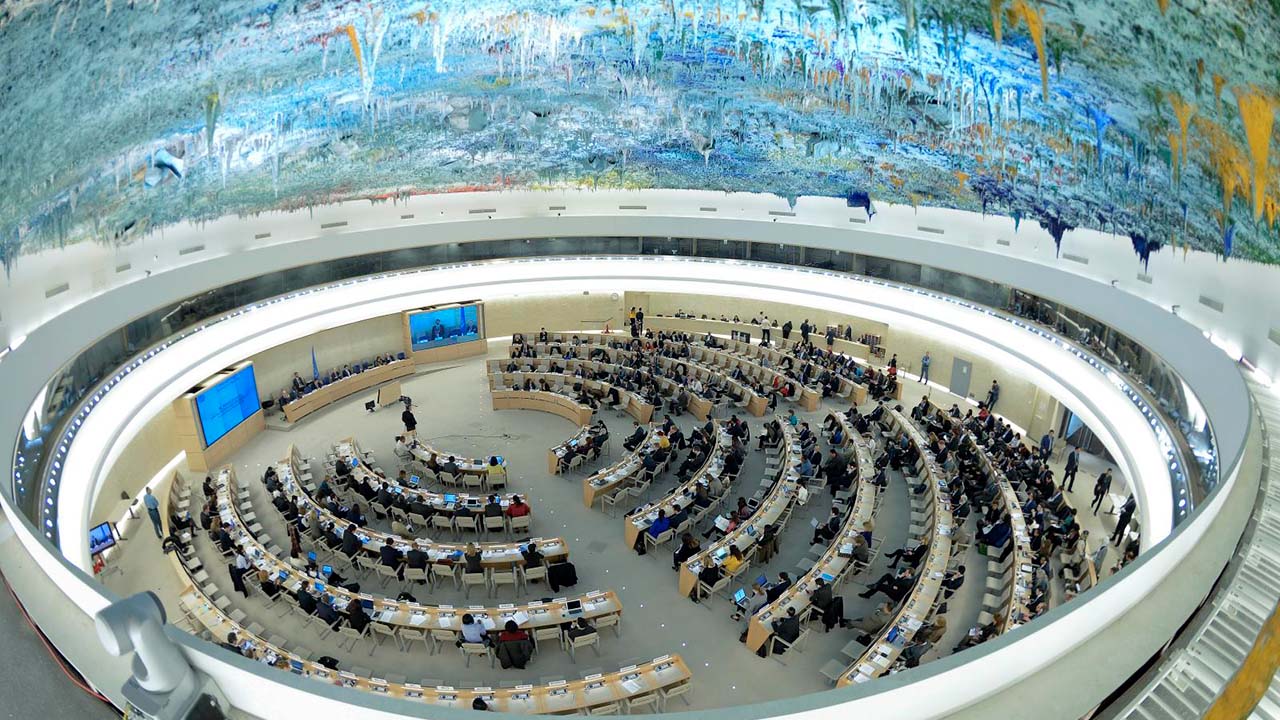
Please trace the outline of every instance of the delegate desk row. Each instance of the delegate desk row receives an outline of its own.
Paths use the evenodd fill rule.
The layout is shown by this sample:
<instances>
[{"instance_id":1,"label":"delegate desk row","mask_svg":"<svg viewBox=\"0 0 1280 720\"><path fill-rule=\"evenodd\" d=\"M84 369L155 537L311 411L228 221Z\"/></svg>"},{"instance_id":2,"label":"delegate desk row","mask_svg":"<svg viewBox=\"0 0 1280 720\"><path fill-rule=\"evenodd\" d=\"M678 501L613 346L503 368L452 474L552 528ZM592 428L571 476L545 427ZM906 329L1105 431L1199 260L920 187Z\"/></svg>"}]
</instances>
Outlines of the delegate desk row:
<instances>
[{"instance_id":1,"label":"delegate desk row","mask_svg":"<svg viewBox=\"0 0 1280 720\"><path fill-rule=\"evenodd\" d=\"M545 627L555 627L582 617L590 620L609 615L621 615L621 602L613 591L594 591L572 599L565 597L522 604L503 604L494 609L476 605L458 609L448 605L431 606L349 591L343 587L325 582L325 578L312 576L274 554L247 530L237 508L239 490L233 469L228 466L219 470L217 484L218 511L224 526L230 526L233 541L243 549L255 569L261 571L281 589L296 597L302 589L333 606L339 612L344 612L350 603L359 602L374 621L395 628L405 627L429 631L440 629L460 633L462 615L469 613L489 629L499 627L507 620L515 620L520 627L529 630ZM443 556L439 546L431 546L427 556L435 554L438 561L461 561L461 547ZM507 559L508 551L504 548L490 548L489 562ZM509 562L492 566L510 568L513 563Z\"/></svg>"},{"instance_id":2,"label":"delegate desk row","mask_svg":"<svg viewBox=\"0 0 1280 720\"><path fill-rule=\"evenodd\" d=\"M581 367L594 373L603 370L610 372L615 371L622 360L634 360L638 353L618 346L624 342L616 335L597 333L584 333L578 338L581 345L568 347L579 350L585 348L589 357L565 359L552 351L569 349L556 343L536 343L532 345L543 355L537 358L524 357L490 362L490 372L495 364L507 372L522 371L550 371L553 362L564 362L564 371L571 372ZM677 367L681 367L691 382L695 377L704 388L714 384L740 399L737 403L754 416L763 416L768 399L756 393L746 384L734 379L712 367L700 364L691 358L675 358L645 353L642 358L646 368L656 361L670 379L678 374ZM711 394L704 390L701 394L691 390L687 410L703 421L713 412L714 404ZM665 386L671 395L678 393L678 388L669 385ZM686 389L693 383L686 382Z\"/></svg>"},{"instance_id":3,"label":"delegate desk row","mask_svg":"<svg viewBox=\"0 0 1280 720\"><path fill-rule=\"evenodd\" d=\"M943 418L950 426L950 432L959 432L978 458L979 466L984 475L995 480L998 490L996 498L1010 517L1012 552L1012 559L1008 571L1008 580L1001 589L1001 611L997 617L997 627L1001 633L1021 625L1020 617L1029 617L1030 609L1031 588L1034 581L1034 554L1030 545L1030 527L1022 510L1022 503L1007 476L994 463L988 450L977 442L974 436L962 423L960 419L950 417L946 411L934 404L931 398L926 398L930 411L929 415ZM999 565L994 559L992 564Z\"/></svg>"},{"instance_id":4,"label":"delegate desk row","mask_svg":"<svg viewBox=\"0 0 1280 720\"><path fill-rule=\"evenodd\" d=\"M566 364L562 369L552 370L551 361L531 362L525 364L529 371L509 371L510 366L517 364L515 360L505 361L503 374L529 378L541 388L539 376L567 378L561 383L547 379L548 384L557 392L562 387L584 387L598 400L604 400L613 386L609 380L597 378L602 372L610 378L621 372L637 374L644 380L652 383L660 395L671 398L678 394L681 386L671 378L651 373L648 367L635 368L615 363L574 358L562 361ZM689 408L700 420L705 420L711 409L710 402L704 398L692 397ZM632 399L625 411L642 422L643 411L633 412L631 407L648 405L641 394L631 391L625 391L619 388L619 393L629 394ZM574 373L581 368L584 374L580 376ZM504 361L490 361L490 363L499 363Z\"/></svg>"},{"instance_id":5,"label":"delegate desk row","mask_svg":"<svg viewBox=\"0 0 1280 720\"><path fill-rule=\"evenodd\" d=\"M897 410L889 410L885 416L891 435L896 438L904 434L919 453L919 464L915 471L928 493L929 522L925 536L919 539L929 547L926 556L917 569L912 590L891 620L862 654L841 675L836 684L841 687L869 681L883 674L891 668L919 630L930 617L939 598L943 581L951 556L954 527L945 471L936 462L922 433Z\"/></svg>"},{"instance_id":6,"label":"delegate desk row","mask_svg":"<svg viewBox=\"0 0 1280 720\"><path fill-rule=\"evenodd\" d=\"M624 540L628 549L634 548L640 533L647 531L657 519L660 512L664 512L667 518L676 516L676 506L692 514L697 510L694 506L697 488L701 485L710 494L710 480L721 475L725 470L725 458L732 448L732 437L720 423L716 422L714 428L715 445L708 453L703 465L694 472L687 481L675 487L665 496L654 502L646 504L628 513L624 519Z\"/></svg>"},{"instance_id":7,"label":"delegate desk row","mask_svg":"<svg viewBox=\"0 0 1280 720\"><path fill-rule=\"evenodd\" d=\"M283 410L286 420L290 422L296 422L311 413L352 394L369 389L386 382L413 375L415 371L413 359L400 359L393 362L368 368L363 371L326 384L284 405Z\"/></svg>"},{"instance_id":8,"label":"delegate desk row","mask_svg":"<svg viewBox=\"0 0 1280 720\"><path fill-rule=\"evenodd\" d=\"M494 711L529 714L575 714L656 693L661 698L683 694L693 675L680 655L663 655L648 662L625 666L614 672L590 674L581 679L518 685L512 688L458 688L446 685L430 685L419 682L393 682L383 678L330 668L249 631L194 589L181 595L181 606L194 622L205 628L214 639L226 638L233 631L255 661L330 685L335 684L434 706L470 710L477 699Z\"/></svg>"},{"instance_id":9,"label":"delegate desk row","mask_svg":"<svg viewBox=\"0 0 1280 720\"><path fill-rule=\"evenodd\" d=\"M749 649L756 651L765 643L772 632L772 621L786 617L788 609L794 608L800 618L810 605L810 596L817 585L816 581L820 578L827 584L834 587L855 565L853 556L855 539L873 519L876 508L877 489L872 480L876 472L866 443L856 434L843 413L833 412L828 417L834 416L843 430L843 443L853 443L857 477L857 491L839 532L812 568L781 595L756 613L750 621L746 642Z\"/></svg>"},{"instance_id":10,"label":"delegate desk row","mask_svg":"<svg viewBox=\"0 0 1280 720\"><path fill-rule=\"evenodd\" d=\"M762 539L767 526L775 525L776 535L781 533L796 494L796 487L800 480L799 469L802 458L796 430L779 417L784 440L772 450L761 489L747 504L754 507L750 517L731 526L728 518L718 517L716 527L724 533L718 540L684 562L679 571L678 585L681 596L689 596L696 587L703 569L711 565L722 565L732 546L736 546L745 556L750 556L752 548ZM739 574L747 569L748 562L739 567Z\"/></svg>"},{"instance_id":11,"label":"delegate desk row","mask_svg":"<svg viewBox=\"0 0 1280 720\"><path fill-rule=\"evenodd\" d=\"M655 406L645 401L638 393L614 387L611 383L574 377L563 373L511 373L503 372L489 374L490 389L494 395L495 409L535 409L543 411L551 411L546 408L531 406L526 407L520 404L526 401L525 396L518 395L508 396L499 393L522 393L539 392L566 397L578 407L578 418L569 417L570 421L582 424L590 421L590 415L580 422L583 411L591 411L589 407L577 403L576 395L567 395L563 388L571 388L579 384L595 398L602 399L610 396L610 391L616 389L620 400L627 404L621 409L639 422L646 423L652 418ZM499 396L512 403L508 406L498 407ZM546 380L549 390L542 390L541 380ZM527 380L531 383L528 389L524 388Z\"/></svg>"},{"instance_id":12,"label":"delegate desk row","mask_svg":"<svg viewBox=\"0 0 1280 720\"><path fill-rule=\"evenodd\" d=\"M436 542L426 538L414 539L366 528L357 528L353 535L359 540L358 548L366 556L379 557L381 549L389 538L393 546L403 554L415 549L425 552L430 562L456 563L461 560L466 544ZM540 552L549 560L567 558L569 554L567 543L561 538L533 538L523 542L482 543L477 545L482 551L482 563L486 568L504 569L523 564L524 560L521 548L532 542L536 543ZM320 525L327 525L338 538L345 540L349 522L334 515L317 501L299 482L301 476L291 453L277 464L277 473L287 491L301 498ZM485 498L478 496L424 493L428 496L439 498L439 512L449 512L459 506L470 507L482 511ZM501 499L510 503L510 496Z\"/></svg>"},{"instance_id":13,"label":"delegate desk row","mask_svg":"<svg viewBox=\"0 0 1280 720\"><path fill-rule=\"evenodd\" d=\"M698 342L690 342L691 354L686 358L670 358L659 356L659 361L664 368L671 368L677 363L700 369L701 373L695 373L699 378L712 377L727 385L743 399L739 403L751 414L758 417L764 414L768 402L766 397L756 393L746 384L732 378L729 373L735 365L717 364L706 362L694 349L705 346ZM619 356L632 357L636 352L623 347L637 340L647 345L652 345L653 341L646 338L637 339L608 333L592 332L584 332L573 335L578 344L566 346L555 343L540 343L533 346L540 348L549 347L553 349L571 347L589 354L596 349L603 350L612 360ZM766 374L766 369L744 360L744 375L764 384L771 383L776 374ZM807 405L811 402L816 408L817 394L803 402ZM513 362L531 362L537 359L519 358ZM697 412L696 406L692 409Z\"/></svg>"}]
</instances>

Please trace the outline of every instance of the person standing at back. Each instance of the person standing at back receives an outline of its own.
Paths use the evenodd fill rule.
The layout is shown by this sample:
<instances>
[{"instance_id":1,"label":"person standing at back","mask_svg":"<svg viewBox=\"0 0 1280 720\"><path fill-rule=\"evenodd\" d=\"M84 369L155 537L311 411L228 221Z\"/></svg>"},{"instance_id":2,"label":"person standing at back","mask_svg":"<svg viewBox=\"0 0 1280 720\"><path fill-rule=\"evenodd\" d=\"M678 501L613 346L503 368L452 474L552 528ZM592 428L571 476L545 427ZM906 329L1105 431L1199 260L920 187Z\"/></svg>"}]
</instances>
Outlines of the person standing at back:
<instances>
[{"instance_id":1,"label":"person standing at back","mask_svg":"<svg viewBox=\"0 0 1280 720\"><path fill-rule=\"evenodd\" d=\"M150 487L147 487L143 498L143 502L154 529L157 538L163 538L162 525L158 499L154 496Z\"/></svg>"},{"instance_id":2,"label":"person standing at back","mask_svg":"<svg viewBox=\"0 0 1280 720\"><path fill-rule=\"evenodd\" d=\"M416 434L416 419L409 406L406 406L401 417L403 425L404 425L406 434Z\"/></svg>"},{"instance_id":3,"label":"person standing at back","mask_svg":"<svg viewBox=\"0 0 1280 720\"><path fill-rule=\"evenodd\" d=\"M1103 499L1109 491L1112 480L1112 473L1110 469L1106 469L1099 477L1095 483L1094 492L1094 498L1091 504L1095 517L1098 513Z\"/></svg>"},{"instance_id":4,"label":"person standing at back","mask_svg":"<svg viewBox=\"0 0 1280 720\"><path fill-rule=\"evenodd\" d=\"M1127 535L1128 526L1136 509L1136 502L1134 496L1130 494L1119 512L1116 529L1111 538L1112 543L1116 545L1120 545Z\"/></svg>"},{"instance_id":5,"label":"person standing at back","mask_svg":"<svg viewBox=\"0 0 1280 720\"><path fill-rule=\"evenodd\" d=\"M926 351L921 359L921 364L920 383L928 385L931 362L931 355L929 351Z\"/></svg>"},{"instance_id":6,"label":"person standing at back","mask_svg":"<svg viewBox=\"0 0 1280 720\"><path fill-rule=\"evenodd\" d=\"M1074 482L1079 466L1079 456L1078 449L1073 446L1067 456L1062 484L1063 489L1069 492L1073 492Z\"/></svg>"},{"instance_id":7,"label":"person standing at back","mask_svg":"<svg viewBox=\"0 0 1280 720\"><path fill-rule=\"evenodd\" d=\"M1000 388L998 382L994 379L988 393L986 403L988 411L993 413L1000 394Z\"/></svg>"}]
</instances>

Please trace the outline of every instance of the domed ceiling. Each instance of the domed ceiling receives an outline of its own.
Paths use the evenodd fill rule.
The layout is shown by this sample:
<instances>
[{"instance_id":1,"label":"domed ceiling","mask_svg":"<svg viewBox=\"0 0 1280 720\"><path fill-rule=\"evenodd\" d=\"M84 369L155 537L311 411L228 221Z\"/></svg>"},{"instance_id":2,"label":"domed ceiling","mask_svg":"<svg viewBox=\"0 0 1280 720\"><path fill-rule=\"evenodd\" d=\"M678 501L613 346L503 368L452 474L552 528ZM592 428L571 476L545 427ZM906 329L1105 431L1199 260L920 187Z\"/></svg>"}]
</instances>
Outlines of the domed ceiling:
<instances>
[{"instance_id":1,"label":"domed ceiling","mask_svg":"<svg viewBox=\"0 0 1280 720\"><path fill-rule=\"evenodd\" d=\"M787 0L636 0L592 5L551 0L307 1L184 0L36 2L0 4L0 258L10 270L22 253L76 240L123 243L167 223L359 198L390 199L414 194L514 188L688 188L840 197L873 215L877 202L940 206L1003 214L1045 226L1058 240L1073 227L1099 228L1132 245L1140 258L1162 247L1193 248L1251 260L1280 263L1280 152L1272 154L1280 70L1280 0Z\"/></svg>"}]
</instances>

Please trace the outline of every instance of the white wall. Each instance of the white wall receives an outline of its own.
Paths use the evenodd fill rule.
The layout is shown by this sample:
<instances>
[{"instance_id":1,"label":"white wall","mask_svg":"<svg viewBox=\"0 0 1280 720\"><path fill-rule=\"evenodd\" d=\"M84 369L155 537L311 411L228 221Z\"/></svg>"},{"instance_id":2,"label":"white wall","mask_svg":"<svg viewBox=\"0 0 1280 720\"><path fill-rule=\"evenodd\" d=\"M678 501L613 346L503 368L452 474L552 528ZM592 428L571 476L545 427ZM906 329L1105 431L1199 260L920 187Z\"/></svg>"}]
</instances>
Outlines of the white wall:
<instances>
[{"instance_id":1,"label":"white wall","mask_svg":"<svg viewBox=\"0 0 1280 720\"><path fill-rule=\"evenodd\" d=\"M113 510L121 500L121 492L133 499L149 481L171 460L181 451L174 428L175 419L172 405L165 405L140 431L138 435L131 439L115 462L111 466L90 516L90 527L105 521L119 519L110 516Z\"/></svg>"},{"instance_id":2,"label":"white wall","mask_svg":"<svg viewBox=\"0 0 1280 720\"><path fill-rule=\"evenodd\" d=\"M485 330L488 337L508 336L518 332L531 332L546 326L549 331L575 329L603 329L607 324L616 330L626 319L622 293L583 292L576 294L524 294L485 300Z\"/></svg>"}]
</instances>

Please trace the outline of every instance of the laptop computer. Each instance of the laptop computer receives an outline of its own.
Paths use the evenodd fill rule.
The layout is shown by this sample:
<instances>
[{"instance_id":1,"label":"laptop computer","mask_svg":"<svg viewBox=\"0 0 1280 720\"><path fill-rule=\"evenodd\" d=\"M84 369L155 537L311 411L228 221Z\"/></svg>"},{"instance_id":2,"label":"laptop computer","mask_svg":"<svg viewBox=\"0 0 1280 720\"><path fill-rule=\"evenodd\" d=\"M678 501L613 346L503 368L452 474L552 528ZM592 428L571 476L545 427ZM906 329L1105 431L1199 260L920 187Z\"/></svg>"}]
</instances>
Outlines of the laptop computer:
<instances>
[{"instance_id":1,"label":"laptop computer","mask_svg":"<svg viewBox=\"0 0 1280 720\"><path fill-rule=\"evenodd\" d=\"M350 461L350 466L353 468L359 467L360 463L359 458L353 457Z\"/></svg>"},{"instance_id":2,"label":"laptop computer","mask_svg":"<svg viewBox=\"0 0 1280 720\"><path fill-rule=\"evenodd\" d=\"M767 587L769 583L765 574L762 574L756 578L755 583L763 587Z\"/></svg>"},{"instance_id":3,"label":"laptop computer","mask_svg":"<svg viewBox=\"0 0 1280 720\"><path fill-rule=\"evenodd\" d=\"M445 503L450 504L455 504L457 501L457 494L445 494L444 499Z\"/></svg>"},{"instance_id":4,"label":"laptop computer","mask_svg":"<svg viewBox=\"0 0 1280 720\"><path fill-rule=\"evenodd\" d=\"M583 612L582 608L582 604L580 600L571 600L567 602L566 609L566 614L572 616L579 615Z\"/></svg>"},{"instance_id":5,"label":"laptop computer","mask_svg":"<svg viewBox=\"0 0 1280 720\"><path fill-rule=\"evenodd\" d=\"M734 603L740 607L744 605L746 601L747 594L745 589L738 589L734 594L733 599Z\"/></svg>"},{"instance_id":6,"label":"laptop computer","mask_svg":"<svg viewBox=\"0 0 1280 720\"><path fill-rule=\"evenodd\" d=\"M416 475L409 476L409 481L411 484L416 486L420 484L420 477Z\"/></svg>"},{"instance_id":7,"label":"laptop computer","mask_svg":"<svg viewBox=\"0 0 1280 720\"><path fill-rule=\"evenodd\" d=\"M332 565L323 565L321 569L323 574L327 576L328 575L332 574Z\"/></svg>"}]
</instances>

